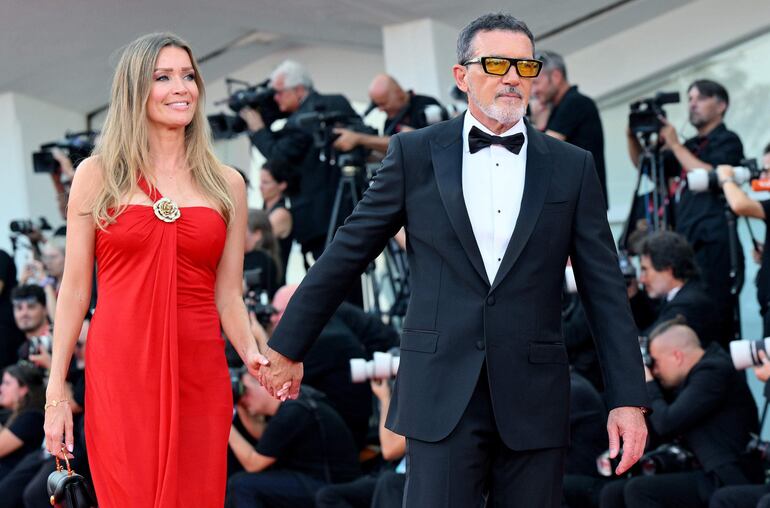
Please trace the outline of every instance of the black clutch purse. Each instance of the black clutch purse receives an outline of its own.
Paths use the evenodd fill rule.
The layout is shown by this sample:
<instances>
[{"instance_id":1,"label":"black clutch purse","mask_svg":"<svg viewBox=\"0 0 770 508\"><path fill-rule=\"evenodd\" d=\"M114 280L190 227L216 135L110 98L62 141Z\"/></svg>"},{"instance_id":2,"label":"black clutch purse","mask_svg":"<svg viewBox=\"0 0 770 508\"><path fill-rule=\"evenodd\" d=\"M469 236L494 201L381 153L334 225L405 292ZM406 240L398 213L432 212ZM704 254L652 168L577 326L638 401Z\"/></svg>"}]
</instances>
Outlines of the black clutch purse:
<instances>
[{"instance_id":1,"label":"black clutch purse","mask_svg":"<svg viewBox=\"0 0 770 508\"><path fill-rule=\"evenodd\" d=\"M56 508L95 508L97 504L83 476L76 473L71 468L65 451L63 449L61 453L64 458L66 465L66 469L61 465L58 454L55 458L56 460L56 470L49 475L47 481L47 489L51 505Z\"/></svg>"}]
</instances>

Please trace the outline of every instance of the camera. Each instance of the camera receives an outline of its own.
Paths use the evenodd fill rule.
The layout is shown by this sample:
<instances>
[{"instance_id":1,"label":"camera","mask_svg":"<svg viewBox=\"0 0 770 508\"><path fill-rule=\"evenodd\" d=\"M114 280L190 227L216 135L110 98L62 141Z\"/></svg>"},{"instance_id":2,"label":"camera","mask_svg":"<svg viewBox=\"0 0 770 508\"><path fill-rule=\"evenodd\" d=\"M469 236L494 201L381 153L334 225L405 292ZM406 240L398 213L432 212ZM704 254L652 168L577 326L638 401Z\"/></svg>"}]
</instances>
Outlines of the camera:
<instances>
[{"instance_id":1,"label":"camera","mask_svg":"<svg viewBox=\"0 0 770 508\"><path fill-rule=\"evenodd\" d=\"M770 179L762 179L761 174L763 170L755 159L745 159L741 161L740 166L733 167L733 180L738 186L750 181L754 191L763 191L770 190ZM687 177L688 187L694 192L716 191L720 189L717 174L715 170L709 171L705 169L697 168L687 173Z\"/></svg>"},{"instance_id":2,"label":"camera","mask_svg":"<svg viewBox=\"0 0 770 508\"><path fill-rule=\"evenodd\" d=\"M649 349L649 336L640 336L638 337L640 349L643 361L643 363L647 368L652 369L653 363L652 357L650 356Z\"/></svg>"},{"instance_id":3,"label":"camera","mask_svg":"<svg viewBox=\"0 0 770 508\"><path fill-rule=\"evenodd\" d=\"M59 168L59 162L54 159L52 152L52 148L59 148L63 150L71 160L74 168L84 159L89 157L95 146L95 139L98 133L91 131L84 131L82 132L65 134L65 138L62 140L41 145L39 151L32 154L33 166L34 173L55 173Z\"/></svg>"},{"instance_id":4,"label":"camera","mask_svg":"<svg viewBox=\"0 0 770 508\"><path fill-rule=\"evenodd\" d=\"M373 379L384 380L388 380L395 377L399 367L400 357L389 352L374 352L373 359L368 361L363 358L353 358L349 360L351 375L351 379L353 383L362 383Z\"/></svg>"},{"instance_id":5,"label":"camera","mask_svg":"<svg viewBox=\"0 0 770 508\"><path fill-rule=\"evenodd\" d=\"M619 267L627 286L631 284L635 280L637 276L636 269L626 251L618 251L618 257Z\"/></svg>"},{"instance_id":6,"label":"camera","mask_svg":"<svg viewBox=\"0 0 770 508\"><path fill-rule=\"evenodd\" d=\"M754 366L758 366L763 364L758 353L763 350L770 359L770 338L756 340L736 340L730 342L730 352L734 366L738 370L742 370Z\"/></svg>"},{"instance_id":7,"label":"camera","mask_svg":"<svg viewBox=\"0 0 770 508\"><path fill-rule=\"evenodd\" d=\"M246 367L240 367L236 368L230 367L229 372L233 402L234 405L237 405L243 395L244 391L244 386L242 380L242 376L246 371Z\"/></svg>"},{"instance_id":8,"label":"camera","mask_svg":"<svg viewBox=\"0 0 770 508\"><path fill-rule=\"evenodd\" d=\"M236 113L247 107L258 110L266 126L269 126L278 119L285 118L288 114L282 113L274 99L275 90L269 84L269 78L255 85L242 81L226 77L226 81L229 97L214 104L218 105L226 103L230 110ZM247 130L246 123L238 116L221 113L208 116L209 123L214 139L230 139ZM240 85L244 87L233 91L233 85Z\"/></svg>"},{"instance_id":9,"label":"camera","mask_svg":"<svg viewBox=\"0 0 770 508\"><path fill-rule=\"evenodd\" d=\"M362 146L358 146L347 152L336 153L331 148L334 140L339 136L332 131L336 127L341 127L360 133L376 135L377 130L363 123L363 121L358 115L345 113L338 111L326 111L325 105L318 105L314 111L298 115L297 120L300 128L313 133L314 148L321 150L322 161L340 167L349 166L364 167L370 150Z\"/></svg>"},{"instance_id":10,"label":"camera","mask_svg":"<svg viewBox=\"0 0 770 508\"><path fill-rule=\"evenodd\" d=\"M37 222L31 219L20 219L12 220L9 225L9 228L12 233L19 234L26 234L53 229L44 216L40 218Z\"/></svg>"},{"instance_id":11,"label":"camera","mask_svg":"<svg viewBox=\"0 0 770 508\"><path fill-rule=\"evenodd\" d=\"M262 283L262 271L260 267L254 269L246 270L243 275L246 288L246 294L244 301L248 312L254 312L259 323L264 327L268 326L272 317L277 311L269 302L268 294Z\"/></svg>"},{"instance_id":12,"label":"camera","mask_svg":"<svg viewBox=\"0 0 770 508\"><path fill-rule=\"evenodd\" d=\"M698 468L699 464L693 453L676 444L664 444L646 454L628 471L627 476L637 476L642 475L647 476L688 471ZM596 458L597 472L603 477L611 477L621 460L622 452L614 459L610 459L608 450Z\"/></svg>"},{"instance_id":13,"label":"camera","mask_svg":"<svg viewBox=\"0 0 770 508\"><path fill-rule=\"evenodd\" d=\"M691 452L676 444L663 444L654 450L644 455L639 462L641 473L646 476L669 473L674 473L688 471L695 469L698 465L698 461Z\"/></svg>"},{"instance_id":14,"label":"camera","mask_svg":"<svg viewBox=\"0 0 770 508\"><path fill-rule=\"evenodd\" d=\"M41 354L44 350L51 354L52 350L52 340L50 336L34 336L29 339L29 346L28 351L30 355L34 355Z\"/></svg>"},{"instance_id":15,"label":"camera","mask_svg":"<svg viewBox=\"0 0 770 508\"><path fill-rule=\"evenodd\" d=\"M666 104L680 103L680 96L678 92L657 92L654 97L643 99L630 104L629 123L630 130L635 134L647 135L659 132L663 125L658 116L667 116L662 106Z\"/></svg>"}]
</instances>

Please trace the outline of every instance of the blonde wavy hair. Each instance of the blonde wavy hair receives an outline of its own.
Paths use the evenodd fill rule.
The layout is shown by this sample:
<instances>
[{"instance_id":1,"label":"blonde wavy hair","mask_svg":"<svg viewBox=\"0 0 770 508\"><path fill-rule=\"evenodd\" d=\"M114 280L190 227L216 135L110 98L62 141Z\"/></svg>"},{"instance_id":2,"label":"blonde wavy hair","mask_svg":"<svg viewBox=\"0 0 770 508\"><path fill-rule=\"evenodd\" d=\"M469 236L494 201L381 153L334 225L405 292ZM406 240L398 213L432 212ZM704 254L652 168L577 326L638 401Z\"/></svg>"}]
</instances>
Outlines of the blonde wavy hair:
<instances>
[{"instance_id":1,"label":"blonde wavy hair","mask_svg":"<svg viewBox=\"0 0 770 508\"><path fill-rule=\"evenodd\" d=\"M199 97L192 121L185 128L186 162L191 170L193 179L206 197L212 201L229 224L234 212L234 201L218 160L213 152L208 123L203 111L205 96L204 84L196 61L188 44L176 35L169 33L153 33L138 38L125 48L116 69L112 85L110 105L104 125L94 153L98 158L103 174L103 186L96 198L91 213L97 226L102 229L114 222L125 207L121 199L134 194L138 187L137 183L140 175L152 185L152 180L148 170L150 166L147 116L146 107L152 84L152 78L159 53L163 48L171 46L185 50L189 55L194 71L194 79L199 91Z\"/></svg>"}]
</instances>

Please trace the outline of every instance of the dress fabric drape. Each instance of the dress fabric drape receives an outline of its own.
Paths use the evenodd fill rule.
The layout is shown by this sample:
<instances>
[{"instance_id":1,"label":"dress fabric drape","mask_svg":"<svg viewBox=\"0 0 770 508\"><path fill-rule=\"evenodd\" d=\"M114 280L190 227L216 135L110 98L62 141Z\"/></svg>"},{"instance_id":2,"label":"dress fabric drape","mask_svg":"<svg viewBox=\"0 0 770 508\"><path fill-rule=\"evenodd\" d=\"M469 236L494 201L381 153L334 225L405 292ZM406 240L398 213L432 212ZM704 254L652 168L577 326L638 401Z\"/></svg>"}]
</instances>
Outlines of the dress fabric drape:
<instances>
[{"instance_id":1,"label":"dress fabric drape","mask_svg":"<svg viewBox=\"0 0 770 508\"><path fill-rule=\"evenodd\" d=\"M180 218L170 224L157 218L151 205L128 205L113 224L96 232L95 256L97 265L98 299L86 346L86 436L89 460L100 507L164 508L175 507L222 508L226 483L227 442L233 408L229 377L214 295L217 266L223 250L227 229L223 217L211 207L182 207ZM154 202L161 196L142 179L140 185Z\"/></svg>"}]
</instances>

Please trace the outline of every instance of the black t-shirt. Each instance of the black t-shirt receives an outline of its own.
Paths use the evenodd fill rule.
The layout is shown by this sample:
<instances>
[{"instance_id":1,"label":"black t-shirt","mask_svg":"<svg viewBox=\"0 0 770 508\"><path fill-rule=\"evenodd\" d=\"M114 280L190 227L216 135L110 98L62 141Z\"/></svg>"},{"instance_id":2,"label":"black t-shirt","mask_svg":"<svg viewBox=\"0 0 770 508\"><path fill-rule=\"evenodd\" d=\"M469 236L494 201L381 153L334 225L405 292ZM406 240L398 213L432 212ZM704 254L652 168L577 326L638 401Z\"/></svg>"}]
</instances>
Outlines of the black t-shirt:
<instances>
[{"instance_id":1,"label":"black t-shirt","mask_svg":"<svg viewBox=\"0 0 770 508\"><path fill-rule=\"evenodd\" d=\"M607 200L606 177L603 131L598 109L592 99L578 92L578 86L571 86L562 99L551 111L546 128L565 136L567 142L586 150L592 153L596 169L605 198L605 205Z\"/></svg>"},{"instance_id":2,"label":"black t-shirt","mask_svg":"<svg viewBox=\"0 0 770 508\"><path fill-rule=\"evenodd\" d=\"M765 250L762 256L761 264L757 276L757 296L760 307L760 311L764 315L767 311L770 300L770 252L766 249L770 249L770 220L770 200L759 201L764 211L765 215L766 232L765 239Z\"/></svg>"},{"instance_id":3,"label":"black t-shirt","mask_svg":"<svg viewBox=\"0 0 770 508\"><path fill-rule=\"evenodd\" d=\"M426 127L428 124L423 113L426 107L433 105L441 107L442 120L448 119L448 114L441 104L434 98L415 94L409 90L410 99L402 116L400 111L392 118L385 119L384 131L385 135L391 135L400 132L402 126L408 126L417 129ZM397 123L393 125L395 120Z\"/></svg>"},{"instance_id":4,"label":"black t-shirt","mask_svg":"<svg viewBox=\"0 0 770 508\"><path fill-rule=\"evenodd\" d=\"M244 259L244 271L256 269L261 269L261 277L260 282L262 286L260 289L266 290L271 300L279 286L278 275L278 268L272 257L264 250L258 249L245 254Z\"/></svg>"},{"instance_id":5,"label":"black t-shirt","mask_svg":"<svg viewBox=\"0 0 770 508\"><path fill-rule=\"evenodd\" d=\"M251 434L249 432L243 424L240 417L235 412L232 422L233 426L255 450L258 444L259 440ZM243 466L240 463L230 447L228 445L228 451L227 474L228 478L236 473L244 470Z\"/></svg>"},{"instance_id":6,"label":"black t-shirt","mask_svg":"<svg viewBox=\"0 0 770 508\"><path fill-rule=\"evenodd\" d=\"M282 265L281 268L281 277L278 282L280 287L281 286L285 285L286 277L286 269L288 265L288 261L294 236L292 231L286 238L281 239L277 239L280 249L280 256ZM283 208L291 213L291 211L287 205L286 198L282 197L279 201L268 210L265 210L269 215L275 210Z\"/></svg>"},{"instance_id":7,"label":"black t-shirt","mask_svg":"<svg viewBox=\"0 0 770 508\"><path fill-rule=\"evenodd\" d=\"M12 433L23 442L22 446L15 451L1 458L0 459L0 471L9 471L15 467L26 455L40 449L43 443L44 435L43 425L44 423L44 415L41 411L33 410L28 410L21 413L15 418L7 428Z\"/></svg>"},{"instance_id":8,"label":"black t-shirt","mask_svg":"<svg viewBox=\"0 0 770 508\"><path fill-rule=\"evenodd\" d=\"M316 409L311 409L308 396L302 392L298 400L289 400L282 403L276 414L269 420L266 428L256 448L258 453L277 459L274 468L301 472L322 481L326 481L325 463L328 465L333 484L350 481L359 475L359 468L357 452L350 432L340 417L329 405L314 398Z\"/></svg>"},{"instance_id":9,"label":"black t-shirt","mask_svg":"<svg viewBox=\"0 0 770 508\"><path fill-rule=\"evenodd\" d=\"M717 190L698 193L691 192L686 184L686 175L682 174L682 168L675 156L669 151L664 151L664 166L667 177L682 177L680 194L678 200L675 196L674 222L676 231L684 235L697 250L696 244L714 242L728 242L727 226L724 212L725 208L721 191ZM744 157L742 143L736 134L726 129L725 124L720 124L705 136L696 136L685 141L684 146L697 158L715 167L720 164L738 165Z\"/></svg>"}]
</instances>

